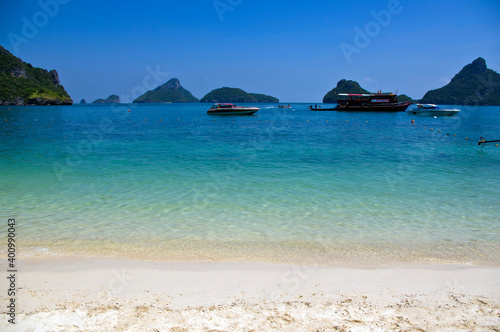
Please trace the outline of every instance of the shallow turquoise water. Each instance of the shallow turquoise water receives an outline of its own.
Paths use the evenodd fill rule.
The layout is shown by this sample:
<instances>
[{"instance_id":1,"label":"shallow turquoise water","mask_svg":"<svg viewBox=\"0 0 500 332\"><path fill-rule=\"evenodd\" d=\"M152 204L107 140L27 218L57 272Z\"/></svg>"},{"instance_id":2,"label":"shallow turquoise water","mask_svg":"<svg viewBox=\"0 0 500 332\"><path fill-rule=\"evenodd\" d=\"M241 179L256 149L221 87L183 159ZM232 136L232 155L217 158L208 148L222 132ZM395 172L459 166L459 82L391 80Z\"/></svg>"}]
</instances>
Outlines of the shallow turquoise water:
<instances>
[{"instance_id":1,"label":"shallow turquoise water","mask_svg":"<svg viewBox=\"0 0 500 332\"><path fill-rule=\"evenodd\" d=\"M476 144L480 136L490 139L500 139L500 107L459 107L462 111L458 117L414 117L417 126L410 125L411 117L405 113L376 113L310 112L305 104L294 104L291 110L278 109L271 105L262 105L256 116L213 117L205 114L209 104L132 105L80 105L57 107L0 107L0 219L17 218L21 255L53 254L110 255L149 259L190 259L300 261L327 264L414 261L468 262L491 265L500 264L500 149L493 144L480 147Z\"/></svg>"}]
</instances>

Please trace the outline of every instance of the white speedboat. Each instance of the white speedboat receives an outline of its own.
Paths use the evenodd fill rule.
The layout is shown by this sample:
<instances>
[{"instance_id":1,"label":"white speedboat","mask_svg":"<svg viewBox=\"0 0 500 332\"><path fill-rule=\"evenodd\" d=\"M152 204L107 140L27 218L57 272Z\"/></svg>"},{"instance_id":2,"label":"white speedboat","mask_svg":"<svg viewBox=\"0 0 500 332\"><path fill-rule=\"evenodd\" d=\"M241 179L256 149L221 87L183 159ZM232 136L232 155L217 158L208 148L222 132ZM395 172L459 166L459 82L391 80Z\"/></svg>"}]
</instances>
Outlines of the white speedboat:
<instances>
[{"instance_id":1,"label":"white speedboat","mask_svg":"<svg viewBox=\"0 0 500 332\"><path fill-rule=\"evenodd\" d=\"M233 104L229 103L217 103L212 106L207 112L208 114L215 115L251 115L257 112L260 108L256 107L251 107L237 106Z\"/></svg>"},{"instance_id":2,"label":"white speedboat","mask_svg":"<svg viewBox=\"0 0 500 332\"><path fill-rule=\"evenodd\" d=\"M412 108L408 110L407 111L408 114L417 115L441 116L449 116L454 115L460 112L460 110L455 108L451 109L446 108L442 108L436 105L432 104L416 104L418 108Z\"/></svg>"}]
</instances>

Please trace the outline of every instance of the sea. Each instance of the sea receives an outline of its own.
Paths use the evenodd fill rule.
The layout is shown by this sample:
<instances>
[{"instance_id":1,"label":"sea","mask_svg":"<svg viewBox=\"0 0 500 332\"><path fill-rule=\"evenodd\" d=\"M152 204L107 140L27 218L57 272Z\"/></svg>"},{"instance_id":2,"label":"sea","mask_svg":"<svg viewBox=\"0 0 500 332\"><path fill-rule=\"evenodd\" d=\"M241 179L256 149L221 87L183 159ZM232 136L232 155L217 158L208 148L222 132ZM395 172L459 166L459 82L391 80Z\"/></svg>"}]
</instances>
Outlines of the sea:
<instances>
[{"instance_id":1,"label":"sea","mask_svg":"<svg viewBox=\"0 0 500 332\"><path fill-rule=\"evenodd\" d=\"M442 117L408 115L404 112L389 113L310 111L308 103L294 103L290 109L278 108L278 104L255 104L261 108L254 116L216 116L207 114L208 104L79 104L68 106L0 107L0 219L4 242L0 252L7 258L8 219L15 219L16 257L60 256L115 257L148 260L186 261L241 261L371 267L413 263L469 264L491 266L500 266L500 148L497 143L477 144L481 136L488 140L500 140L500 107L470 106L451 106L462 110L458 115Z\"/></svg>"}]
</instances>

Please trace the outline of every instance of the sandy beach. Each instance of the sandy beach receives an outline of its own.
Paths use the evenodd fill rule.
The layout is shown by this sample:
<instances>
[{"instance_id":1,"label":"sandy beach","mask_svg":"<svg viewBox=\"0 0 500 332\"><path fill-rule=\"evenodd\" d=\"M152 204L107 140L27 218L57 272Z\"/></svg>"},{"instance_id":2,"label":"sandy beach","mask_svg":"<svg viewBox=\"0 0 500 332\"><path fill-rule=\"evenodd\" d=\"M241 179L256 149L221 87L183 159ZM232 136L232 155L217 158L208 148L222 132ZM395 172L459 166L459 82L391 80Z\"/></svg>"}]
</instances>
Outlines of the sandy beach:
<instances>
[{"instance_id":1,"label":"sandy beach","mask_svg":"<svg viewBox=\"0 0 500 332\"><path fill-rule=\"evenodd\" d=\"M0 326L3 331L254 331L336 331L340 330L359 331L410 330L415 331L457 330L498 331L500 327L500 267L488 267L449 265L401 266L379 269L365 269L241 262L182 262L140 261L112 258L51 257L22 259L17 276L16 312L15 325L8 323L8 317L4 314ZM2 279L1 289L8 289L6 277ZM8 299L5 291L3 297L3 312Z\"/></svg>"}]
</instances>

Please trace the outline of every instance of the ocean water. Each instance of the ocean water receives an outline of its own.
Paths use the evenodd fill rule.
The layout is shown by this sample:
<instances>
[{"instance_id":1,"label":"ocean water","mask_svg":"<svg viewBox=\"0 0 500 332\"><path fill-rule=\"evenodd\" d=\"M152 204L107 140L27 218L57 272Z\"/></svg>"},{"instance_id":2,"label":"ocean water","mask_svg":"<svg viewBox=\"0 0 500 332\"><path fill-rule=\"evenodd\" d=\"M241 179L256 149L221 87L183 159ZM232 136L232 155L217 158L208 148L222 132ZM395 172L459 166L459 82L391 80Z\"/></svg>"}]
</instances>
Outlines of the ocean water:
<instances>
[{"instance_id":1,"label":"ocean water","mask_svg":"<svg viewBox=\"0 0 500 332\"><path fill-rule=\"evenodd\" d=\"M126 104L0 108L0 221L15 217L18 252L20 256L49 255L116 256L143 259L190 260L268 261L338 265L375 265L405 262L434 262L500 265L500 149L495 143L477 146L480 135L489 140L500 139L500 107L459 106L461 114L450 117L413 117L405 113L310 112L306 104L293 104L293 109L278 109L276 104L260 104L261 110L255 116L212 116L205 114L210 104Z\"/></svg>"}]
</instances>

